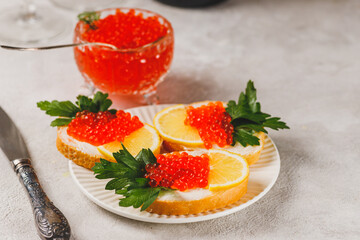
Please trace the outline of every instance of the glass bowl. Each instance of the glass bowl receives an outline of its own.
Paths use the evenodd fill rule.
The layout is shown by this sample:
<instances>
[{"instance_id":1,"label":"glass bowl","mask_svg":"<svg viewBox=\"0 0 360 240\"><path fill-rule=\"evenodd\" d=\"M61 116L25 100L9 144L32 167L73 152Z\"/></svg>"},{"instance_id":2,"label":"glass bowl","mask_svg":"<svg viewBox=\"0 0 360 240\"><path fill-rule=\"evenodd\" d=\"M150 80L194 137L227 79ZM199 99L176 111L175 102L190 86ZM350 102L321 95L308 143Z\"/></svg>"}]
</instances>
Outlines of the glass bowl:
<instances>
[{"instance_id":1,"label":"glass bowl","mask_svg":"<svg viewBox=\"0 0 360 240\"><path fill-rule=\"evenodd\" d=\"M118 11L125 13L135 10L135 14L142 14L143 18L156 17L162 26L166 27L167 30L166 35L161 37L154 41L139 47L133 48L124 48L112 49L108 47L100 46L83 46L74 48L74 55L79 70L88 84L104 92L115 95L142 95L146 97L152 95L156 92L156 87L164 78L169 70L172 61L174 48L174 34L172 26L168 20L156 13L147 10L126 8L118 8L114 9L108 9L97 11L101 20L110 15L114 15ZM74 43L87 42L83 37L84 31L89 31L89 27L83 21L79 21L74 29Z\"/></svg>"}]
</instances>

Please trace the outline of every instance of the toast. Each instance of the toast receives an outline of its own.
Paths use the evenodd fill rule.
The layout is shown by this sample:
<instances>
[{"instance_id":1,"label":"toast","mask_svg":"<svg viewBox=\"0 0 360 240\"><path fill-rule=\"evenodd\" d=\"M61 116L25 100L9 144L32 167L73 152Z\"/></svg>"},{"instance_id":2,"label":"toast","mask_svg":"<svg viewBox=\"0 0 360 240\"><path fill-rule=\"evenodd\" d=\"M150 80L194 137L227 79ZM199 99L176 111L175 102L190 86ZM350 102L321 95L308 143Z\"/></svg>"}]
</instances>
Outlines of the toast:
<instances>
[{"instance_id":1,"label":"toast","mask_svg":"<svg viewBox=\"0 0 360 240\"><path fill-rule=\"evenodd\" d=\"M58 127L57 131L57 135L56 144L58 151L64 155L67 158L71 160L76 164L85 168L90 169L95 165L95 162L99 162L103 156L97 149L97 147L85 142L81 142L72 137L67 134L67 127Z\"/></svg>"},{"instance_id":2,"label":"toast","mask_svg":"<svg viewBox=\"0 0 360 240\"><path fill-rule=\"evenodd\" d=\"M247 190L248 177L238 185L229 189L216 191L210 191L206 189L199 189L191 190L187 192L176 191L170 192L166 192L158 197L146 210L147 211L153 213L168 215L179 215L196 214L225 207L238 201L242 197L246 194Z\"/></svg>"}]
</instances>

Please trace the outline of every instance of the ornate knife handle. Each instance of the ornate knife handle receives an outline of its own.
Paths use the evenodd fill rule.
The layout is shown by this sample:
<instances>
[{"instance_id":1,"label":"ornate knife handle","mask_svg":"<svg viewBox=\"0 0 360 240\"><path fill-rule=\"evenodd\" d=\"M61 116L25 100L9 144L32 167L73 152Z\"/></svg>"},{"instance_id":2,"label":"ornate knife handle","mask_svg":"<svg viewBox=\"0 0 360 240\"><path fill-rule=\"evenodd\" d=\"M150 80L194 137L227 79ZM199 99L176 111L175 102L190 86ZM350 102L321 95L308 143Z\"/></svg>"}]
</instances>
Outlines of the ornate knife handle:
<instances>
[{"instance_id":1,"label":"ornate knife handle","mask_svg":"<svg viewBox=\"0 0 360 240\"><path fill-rule=\"evenodd\" d=\"M12 161L14 169L23 185L27 191L32 204L35 222L40 238L45 240L66 240L70 239L70 227L67 220L61 211L56 207L53 204L46 195L41 186L36 175L29 159L17 159Z\"/></svg>"}]
</instances>

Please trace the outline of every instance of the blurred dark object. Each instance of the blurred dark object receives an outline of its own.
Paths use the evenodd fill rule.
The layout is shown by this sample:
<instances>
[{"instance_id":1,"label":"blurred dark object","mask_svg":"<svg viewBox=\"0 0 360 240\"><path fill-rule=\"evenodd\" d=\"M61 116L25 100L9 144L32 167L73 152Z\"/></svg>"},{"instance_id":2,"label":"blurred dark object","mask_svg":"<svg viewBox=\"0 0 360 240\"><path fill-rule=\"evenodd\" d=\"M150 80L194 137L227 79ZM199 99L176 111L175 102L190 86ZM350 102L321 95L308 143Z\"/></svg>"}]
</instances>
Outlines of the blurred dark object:
<instances>
[{"instance_id":1,"label":"blurred dark object","mask_svg":"<svg viewBox=\"0 0 360 240\"><path fill-rule=\"evenodd\" d=\"M169 5L180 7L189 8L204 7L216 4L222 2L227 1L225 0L156 0L156 1Z\"/></svg>"}]
</instances>

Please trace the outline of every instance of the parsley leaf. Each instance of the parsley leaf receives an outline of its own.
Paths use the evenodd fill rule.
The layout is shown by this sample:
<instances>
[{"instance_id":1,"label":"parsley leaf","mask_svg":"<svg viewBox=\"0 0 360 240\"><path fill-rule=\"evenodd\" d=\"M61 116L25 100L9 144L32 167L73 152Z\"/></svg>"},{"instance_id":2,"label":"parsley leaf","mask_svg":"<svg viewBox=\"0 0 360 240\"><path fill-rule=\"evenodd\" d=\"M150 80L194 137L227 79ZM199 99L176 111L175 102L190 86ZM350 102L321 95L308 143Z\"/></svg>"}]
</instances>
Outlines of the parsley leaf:
<instances>
[{"instance_id":1,"label":"parsley leaf","mask_svg":"<svg viewBox=\"0 0 360 240\"><path fill-rule=\"evenodd\" d=\"M125 198L120 199L119 204L120 206L125 207L133 206L134 208L138 208L142 206L141 211L145 210L148 207L154 202L158 195L161 190L161 188L153 188L147 187L149 188L135 188L130 190L123 194Z\"/></svg>"},{"instance_id":2,"label":"parsley leaf","mask_svg":"<svg viewBox=\"0 0 360 240\"><path fill-rule=\"evenodd\" d=\"M136 157L136 158L139 162L143 162L145 165L148 164L153 164L157 162L156 158L153 153L150 149L143 149L143 150L139 152L139 153Z\"/></svg>"},{"instance_id":3,"label":"parsley leaf","mask_svg":"<svg viewBox=\"0 0 360 240\"><path fill-rule=\"evenodd\" d=\"M95 163L95 166L91 169L94 171L95 177L99 179L112 178L107 184L105 188L107 190L115 190L115 193L124 196L119 201L119 206L126 207L132 206L135 208L141 208L141 212L149 207L156 199L162 190L169 190L162 187L151 188L149 184L149 179L144 177L146 172L145 169L146 164L151 163L156 163L156 158L150 149L142 149L135 158L134 158L122 144L123 149L117 152L113 153L116 163L101 159L100 158L100 163Z\"/></svg>"},{"instance_id":4,"label":"parsley leaf","mask_svg":"<svg viewBox=\"0 0 360 240\"><path fill-rule=\"evenodd\" d=\"M126 178L115 178L108 182L105 188L107 190L111 190L122 189L131 183L132 182L128 179Z\"/></svg>"},{"instance_id":5,"label":"parsley leaf","mask_svg":"<svg viewBox=\"0 0 360 240\"><path fill-rule=\"evenodd\" d=\"M226 112L230 115L232 119L231 123L234 127L233 138L233 145L238 142L245 147L248 145L259 145L260 143L259 138L253 135L257 132L262 132L267 133L267 131L264 127L269 128L276 130L283 129L289 129L285 122L280 121L280 118L276 117L271 117L271 115L266 113L261 112L261 106L257 99L256 90L253 81L249 80L246 88L245 93L241 92L237 104L234 100L229 101L226 108Z\"/></svg>"},{"instance_id":6,"label":"parsley leaf","mask_svg":"<svg viewBox=\"0 0 360 240\"><path fill-rule=\"evenodd\" d=\"M97 92L94 96L94 98L92 99L86 96L80 95L76 98L79 100L75 103L80 107L81 111L86 110L90 111L95 113L101 111L106 111L112 105L112 101L106 97L108 97L108 95L101 92ZM116 114L116 110L111 109L110 112L114 114L115 112Z\"/></svg>"},{"instance_id":7,"label":"parsley leaf","mask_svg":"<svg viewBox=\"0 0 360 240\"><path fill-rule=\"evenodd\" d=\"M93 104L92 99L89 98L89 97L81 95L80 94L77 98L76 104L81 108L79 109L86 110L92 112L96 112L96 106Z\"/></svg>"},{"instance_id":8,"label":"parsley leaf","mask_svg":"<svg viewBox=\"0 0 360 240\"><path fill-rule=\"evenodd\" d=\"M47 114L51 116L69 117L73 117L80 109L70 101L64 101L60 102L56 100L55 100L51 102L47 101L42 101L37 103L37 106Z\"/></svg>"},{"instance_id":9,"label":"parsley leaf","mask_svg":"<svg viewBox=\"0 0 360 240\"><path fill-rule=\"evenodd\" d=\"M111 162L104 159L100 159L100 163L95 163L95 165L92 169L96 175L96 178L100 179L117 178L133 178L137 176L137 173L130 169L124 164Z\"/></svg>"},{"instance_id":10,"label":"parsley leaf","mask_svg":"<svg viewBox=\"0 0 360 240\"><path fill-rule=\"evenodd\" d=\"M71 120L75 118L77 112L80 112L85 110L96 113L100 111L108 111L113 114L117 113L115 109L107 110L112 104L112 100L108 99L108 95L101 92L97 92L92 99L86 96L79 95L75 104L69 101L59 101L55 100L50 102L48 101L41 101L37 103L37 106L47 114L51 116L55 116L62 117L56 119L49 124L54 127L57 126L61 126L68 125L71 121Z\"/></svg>"},{"instance_id":11,"label":"parsley leaf","mask_svg":"<svg viewBox=\"0 0 360 240\"><path fill-rule=\"evenodd\" d=\"M129 171L136 171L142 168L141 160L141 158L139 161L132 156L127 150L121 142L123 149L118 152L113 153L114 158L115 158L118 163L123 164L128 168L129 168Z\"/></svg>"},{"instance_id":12,"label":"parsley leaf","mask_svg":"<svg viewBox=\"0 0 360 240\"><path fill-rule=\"evenodd\" d=\"M84 12L80 14L77 16L79 20L84 22L84 23L89 25L90 29L94 30L98 28L94 23L94 21L96 21L100 19L100 13L98 12L94 12L95 11L91 12Z\"/></svg>"},{"instance_id":13,"label":"parsley leaf","mask_svg":"<svg viewBox=\"0 0 360 240\"><path fill-rule=\"evenodd\" d=\"M108 98L108 94L104 94L101 92L97 92L94 96L93 100L93 104L97 107L95 108L99 110L97 111L104 111L108 110L108 108L112 105L112 101L109 99ZM112 111L114 110L110 110L108 111ZM116 114L116 109L115 112Z\"/></svg>"},{"instance_id":14,"label":"parsley leaf","mask_svg":"<svg viewBox=\"0 0 360 240\"><path fill-rule=\"evenodd\" d=\"M254 86L254 83L250 80L247 85L247 87L245 91L245 95L248 101L249 109L250 107L251 112L256 113L260 112L261 107L259 102L256 102L257 99L256 94L256 90Z\"/></svg>"},{"instance_id":15,"label":"parsley leaf","mask_svg":"<svg viewBox=\"0 0 360 240\"><path fill-rule=\"evenodd\" d=\"M263 124L264 127L267 127L275 130L289 128L286 124L285 122L279 121L281 119L277 117L272 117L274 118L270 118L266 119L264 123Z\"/></svg>"},{"instance_id":16,"label":"parsley leaf","mask_svg":"<svg viewBox=\"0 0 360 240\"><path fill-rule=\"evenodd\" d=\"M72 118L58 118L54 120L53 120L50 125L51 126L53 127L58 126L68 125L72 120Z\"/></svg>"},{"instance_id":17,"label":"parsley leaf","mask_svg":"<svg viewBox=\"0 0 360 240\"><path fill-rule=\"evenodd\" d=\"M242 145L244 146L249 145L260 145L259 138L255 136L253 136L254 131L250 131L245 129L240 128L236 128L233 134L233 139L238 142Z\"/></svg>"}]
</instances>

